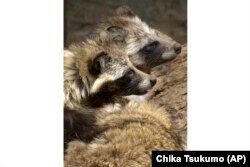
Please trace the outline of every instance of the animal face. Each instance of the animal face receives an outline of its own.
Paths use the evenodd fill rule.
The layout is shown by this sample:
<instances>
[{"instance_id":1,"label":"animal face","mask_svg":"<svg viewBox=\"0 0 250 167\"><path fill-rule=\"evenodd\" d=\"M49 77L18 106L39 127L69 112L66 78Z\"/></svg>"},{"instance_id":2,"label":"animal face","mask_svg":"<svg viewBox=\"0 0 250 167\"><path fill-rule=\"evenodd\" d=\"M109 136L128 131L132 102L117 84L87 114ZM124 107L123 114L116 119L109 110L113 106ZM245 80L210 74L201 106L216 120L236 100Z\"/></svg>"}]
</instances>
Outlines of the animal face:
<instances>
[{"instance_id":1,"label":"animal face","mask_svg":"<svg viewBox=\"0 0 250 167\"><path fill-rule=\"evenodd\" d=\"M91 94L106 95L126 96L127 95L141 95L146 93L156 84L156 79L149 75L142 72L138 70L128 61L128 57L123 55L118 52L113 53L109 53L102 51L93 57L95 57L88 65L88 69L90 74L95 78L91 87L90 92Z\"/></svg>"},{"instance_id":2,"label":"animal face","mask_svg":"<svg viewBox=\"0 0 250 167\"><path fill-rule=\"evenodd\" d=\"M65 101L69 103L68 107L76 104L70 104L74 102L78 105L82 99L89 97L92 99L96 97L100 98L107 97L123 96L132 95L141 95L145 94L154 86L156 82L155 78L135 68L129 60L128 56L120 51L113 48L112 49L103 47L92 43L85 43L81 44L75 44L69 47L69 49L65 51L64 56L64 85Z\"/></svg>"},{"instance_id":3,"label":"animal face","mask_svg":"<svg viewBox=\"0 0 250 167\"><path fill-rule=\"evenodd\" d=\"M128 8L126 7L117 8L116 15L110 18L102 24L89 36L88 41L94 40L102 45L108 45L113 47L117 47L125 51L130 56L129 58L132 63L139 69L145 72L149 72L151 68L152 68L175 58L181 51L181 45L172 39L168 36L150 27L145 23Z\"/></svg>"}]
</instances>

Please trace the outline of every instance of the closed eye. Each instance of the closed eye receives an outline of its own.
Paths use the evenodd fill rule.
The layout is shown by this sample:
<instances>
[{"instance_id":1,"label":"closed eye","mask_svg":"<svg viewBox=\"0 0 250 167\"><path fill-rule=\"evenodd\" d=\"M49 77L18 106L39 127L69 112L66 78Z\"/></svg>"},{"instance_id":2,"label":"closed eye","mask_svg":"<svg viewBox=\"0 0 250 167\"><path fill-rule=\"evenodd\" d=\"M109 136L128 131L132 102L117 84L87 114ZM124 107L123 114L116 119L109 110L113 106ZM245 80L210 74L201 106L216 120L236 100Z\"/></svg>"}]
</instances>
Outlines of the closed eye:
<instances>
[{"instance_id":1,"label":"closed eye","mask_svg":"<svg viewBox=\"0 0 250 167\"><path fill-rule=\"evenodd\" d=\"M157 41L155 41L146 46L142 49L144 51L142 52L150 53L154 51L156 47L157 48L159 44L159 42Z\"/></svg>"},{"instance_id":2,"label":"closed eye","mask_svg":"<svg viewBox=\"0 0 250 167\"><path fill-rule=\"evenodd\" d=\"M135 72L131 69L127 71L124 76L125 77L127 82L130 82L134 76L135 74Z\"/></svg>"}]
</instances>

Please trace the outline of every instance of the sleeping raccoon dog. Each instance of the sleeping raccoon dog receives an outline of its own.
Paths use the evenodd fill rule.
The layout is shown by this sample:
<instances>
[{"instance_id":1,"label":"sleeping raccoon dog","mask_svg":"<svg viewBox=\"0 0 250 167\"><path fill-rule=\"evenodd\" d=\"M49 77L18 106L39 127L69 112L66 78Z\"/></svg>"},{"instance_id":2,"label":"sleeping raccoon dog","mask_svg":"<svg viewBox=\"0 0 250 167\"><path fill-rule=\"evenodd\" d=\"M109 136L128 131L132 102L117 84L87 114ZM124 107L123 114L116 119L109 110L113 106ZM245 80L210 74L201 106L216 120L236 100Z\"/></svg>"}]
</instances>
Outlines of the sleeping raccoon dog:
<instances>
[{"instance_id":1,"label":"sleeping raccoon dog","mask_svg":"<svg viewBox=\"0 0 250 167\"><path fill-rule=\"evenodd\" d=\"M175 58L181 51L181 45L166 35L156 30L151 28L137 16L128 7L122 7L117 10L115 15L99 25L95 31L87 37L84 44L74 45L70 46L68 50L65 50L64 57L64 78L65 107L64 111L65 117L65 143L76 138L86 142L93 141L93 136L97 136L99 127L94 125L97 120L96 114L105 111L109 112L116 111L120 111L123 104L127 104L128 100L120 97L125 96L129 96L130 101L144 101L145 97L140 96L147 94L156 82L155 78L147 74L152 68ZM128 95L141 95L132 97Z\"/></svg>"},{"instance_id":2,"label":"sleeping raccoon dog","mask_svg":"<svg viewBox=\"0 0 250 167\"><path fill-rule=\"evenodd\" d=\"M180 139L175 133L175 129L171 124L164 110L149 103L143 103L138 106L133 106L127 105L120 111L112 113L98 113L96 117L95 127L97 127L97 131L96 136L91 143L84 142L77 140L70 142L65 156L65 167L125 167L129 166L138 167L147 167L151 166L151 150L183 150Z\"/></svg>"},{"instance_id":3,"label":"sleeping raccoon dog","mask_svg":"<svg viewBox=\"0 0 250 167\"><path fill-rule=\"evenodd\" d=\"M103 47L93 43L72 44L68 49L64 51L64 93L65 97L64 102L64 140L66 145L71 140L77 138L86 141L90 141L92 135L95 131L92 125L95 120L95 112L111 112L120 110L122 105L127 103L127 100L120 97L134 94L137 95L141 95L145 94L157 83L155 78L135 68L129 60L127 55L114 48L111 49Z\"/></svg>"},{"instance_id":4,"label":"sleeping raccoon dog","mask_svg":"<svg viewBox=\"0 0 250 167\"><path fill-rule=\"evenodd\" d=\"M131 62L139 69L147 73L154 67L162 64L175 58L181 51L181 45L165 34L164 34L157 30L150 27L144 22L129 8L124 6L118 8L113 16L104 21L96 27L94 31L89 34L85 39L85 41L98 43L98 45L113 47L117 47L121 50L128 54Z\"/></svg>"},{"instance_id":5,"label":"sleeping raccoon dog","mask_svg":"<svg viewBox=\"0 0 250 167\"><path fill-rule=\"evenodd\" d=\"M118 8L113 16L109 18L96 27L97 28L84 39L90 43L93 42L106 47L117 47L128 55L130 60L135 67L147 73L150 73L151 69L156 66L160 65L173 59L181 52L181 45L165 34L157 30L150 27L144 22L129 8L125 6L121 6L123 7ZM149 94L145 96L129 96L129 99L140 102L150 98Z\"/></svg>"}]
</instances>

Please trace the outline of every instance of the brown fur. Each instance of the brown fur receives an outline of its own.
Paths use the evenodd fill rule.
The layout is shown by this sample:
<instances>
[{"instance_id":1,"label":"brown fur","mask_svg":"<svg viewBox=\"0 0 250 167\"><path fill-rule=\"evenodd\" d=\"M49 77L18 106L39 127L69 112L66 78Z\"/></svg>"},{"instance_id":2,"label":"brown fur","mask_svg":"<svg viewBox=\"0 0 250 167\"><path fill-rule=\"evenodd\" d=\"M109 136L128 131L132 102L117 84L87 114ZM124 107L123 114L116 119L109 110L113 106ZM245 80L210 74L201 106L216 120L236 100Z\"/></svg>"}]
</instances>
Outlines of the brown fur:
<instances>
[{"instance_id":1,"label":"brown fur","mask_svg":"<svg viewBox=\"0 0 250 167\"><path fill-rule=\"evenodd\" d=\"M95 43L106 48L117 48L123 51L128 55L130 60L136 68L149 74L152 68L162 64L175 58L179 53L181 49L181 45L175 41L167 35L162 33L161 32L150 27L144 22L129 8L124 5L116 10L115 14L99 25L98 25L94 31L87 36L85 40L90 43ZM153 97L149 92L146 96L130 96L128 97L130 101L139 102L147 100Z\"/></svg>"},{"instance_id":2,"label":"brown fur","mask_svg":"<svg viewBox=\"0 0 250 167\"><path fill-rule=\"evenodd\" d=\"M123 96L135 94L144 94L154 85L150 82L156 80L151 76L136 69L130 62L127 55L114 48L104 47L97 45L99 44L91 43L72 44L64 53L64 82L65 106L71 109L79 109L84 105L88 105L97 106L101 104L108 103L113 103L114 98L118 96ZM104 66L100 71L96 71L94 65L95 61L101 57L103 58L99 61L99 66Z\"/></svg>"},{"instance_id":3,"label":"brown fur","mask_svg":"<svg viewBox=\"0 0 250 167\"><path fill-rule=\"evenodd\" d=\"M183 150L178 137L176 135L174 130L164 110L149 103L144 103L137 106L126 106L121 112L109 113L99 113L96 120L95 126L97 127L98 131L97 135L91 143L87 143L79 141L70 142L65 158L65 167L93 167L91 166L100 167L125 167L129 166L138 167L142 167L151 166L151 150Z\"/></svg>"},{"instance_id":4,"label":"brown fur","mask_svg":"<svg viewBox=\"0 0 250 167\"><path fill-rule=\"evenodd\" d=\"M127 55L114 48L104 48L93 43L83 43L79 44L72 44L64 53L64 92L65 96L64 107L64 135L65 149L68 142L74 139L77 139L85 141L91 141L95 128L93 124L95 120L95 112L99 112L99 110L107 112L112 112L122 109L120 108L128 102L125 98L121 98L122 96L134 94L143 94L147 92L147 90L152 88L152 83L153 77L136 69L129 61Z\"/></svg>"},{"instance_id":5,"label":"brown fur","mask_svg":"<svg viewBox=\"0 0 250 167\"><path fill-rule=\"evenodd\" d=\"M152 68L175 58L179 54L181 47L181 45L168 36L150 27L137 16L132 10L125 6L124 6L117 9L115 15L109 18L97 27L95 31L90 34L86 39L88 42L94 41L100 45L112 47L117 47L128 54L132 63L138 68L143 71L149 73L151 68ZM148 52L150 47L152 51ZM178 49L177 53L174 51ZM153 50L152 47L156 47Z\"/></svg>"},{"instance_id":6,"label":"brown fur","mask_svg":"<svg viewBox=\"0 0 250 167\"><path fill-rule=\"evenodd\" d=\"M146 166L150 164L150 156L151 150L161 149L164 150L183 150L179 140L162 110L151 106L151 105L144 104L137 108L134 107L130 108L126 107L123 112L109 113L105 112L101 114L102 110L96 110L95 114L91 115L90 121L85 121L88 116L73 114L73 118L77 120L76 130L80 135L73 133L74 137L69 140L75 139L79 139L85 142L71 142L68 149L68 153L66 156L65 166L110 166L135 166ZM81 111L87 110L83 106L82 100L87 98L92 103L92 106L100 105L100 101L105 101L108 96L94 96L94 98L89 98L90 91L92 84L98 77L89 74L89 68L88 63L93 61L93 50L104 50L107 52L114 53L119 60L125 60L128 58L124 54L120 54L116 49L123 51L129 58L132 63L139 69L149 73L152 67L159 65L176 57L177 55L174 51L179 44L166 35L149 27L143 22L130 10L123 7L118 9L115 16L110 18L98 27L96 31L87 38L86 43L94 46L89 49L84 49L76 45L71 46L69 50L76 58L69 58L79 62L66 69L66 74L81 74L69 81L69 88L66 83L66 89L73 93L65 104L72 108L81 108ZM144 51L147 46L155 42L157 41L157 49L153 52L149 54ZM115 99L109 99L104 103L114 103ZM83 52L86 57L79 59ZM84 92L80 89L83 85L88 87L83 88ZM166 52L165 59L161 56ZM77 69L76 73L71 71ZM98 89L99 92L104 89ZM92 144L87 143L92 141Z\"/></svg>"}]
</instances>

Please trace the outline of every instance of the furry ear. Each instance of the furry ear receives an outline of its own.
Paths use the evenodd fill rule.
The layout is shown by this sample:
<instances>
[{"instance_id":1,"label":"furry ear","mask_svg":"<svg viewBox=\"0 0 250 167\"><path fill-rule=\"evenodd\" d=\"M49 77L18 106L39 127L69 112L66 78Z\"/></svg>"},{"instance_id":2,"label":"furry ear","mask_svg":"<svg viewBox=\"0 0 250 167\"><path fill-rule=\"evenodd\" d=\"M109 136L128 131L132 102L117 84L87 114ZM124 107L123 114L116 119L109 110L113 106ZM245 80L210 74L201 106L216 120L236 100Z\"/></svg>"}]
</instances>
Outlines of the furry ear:
<instances>
[{"instance_id":1,"label":"furry ear","mask_svg":"<svg viewBox=\"0 0 250 167\"><path fill-rule=\"evenodd\" d=\"M137 16L135 14L129 7L125 6L122 6L116 9L116 14L122 16L132 17Z\"/></svg>"},{"instance_id":2,"label":"furry ear","mask_svg":"<svg viewBox=\"0 0 250 167\"><path fill-rule=\"evenodd\" d=\"M67 107L72 108L76 106L78 106L79 102L85 97L89 95L89 84L90 83L86 82L86 79L81 77L79 71L79 69L77 65L77 60L76 56L72 51L68 50L64 50L64 94L65 96L64 103Z\"/></svg>"},{"instance_id":3,"label":"furry ear","mask_svg":"<svg viewBox=\"0 0 250 167\"><path fill-rule=\"evenodd\" d=\"M112 35L112 39L115 41L119 42L124 40L128 33L126 30L121 27L115 26L111 26L107 28L107 31Z\"/></svg>"},{"instance_id":4,"label":"furry ear","mask_svg":"<svg viewBox=\"0 0 250 167\"><path fill-rule=\"evenodd\" d=\"M64 50L64 80L74 80L77 76L79 74L79 70L76 65L76 57L74 53L69 50Z\"/></svg>"}]
</instances>

